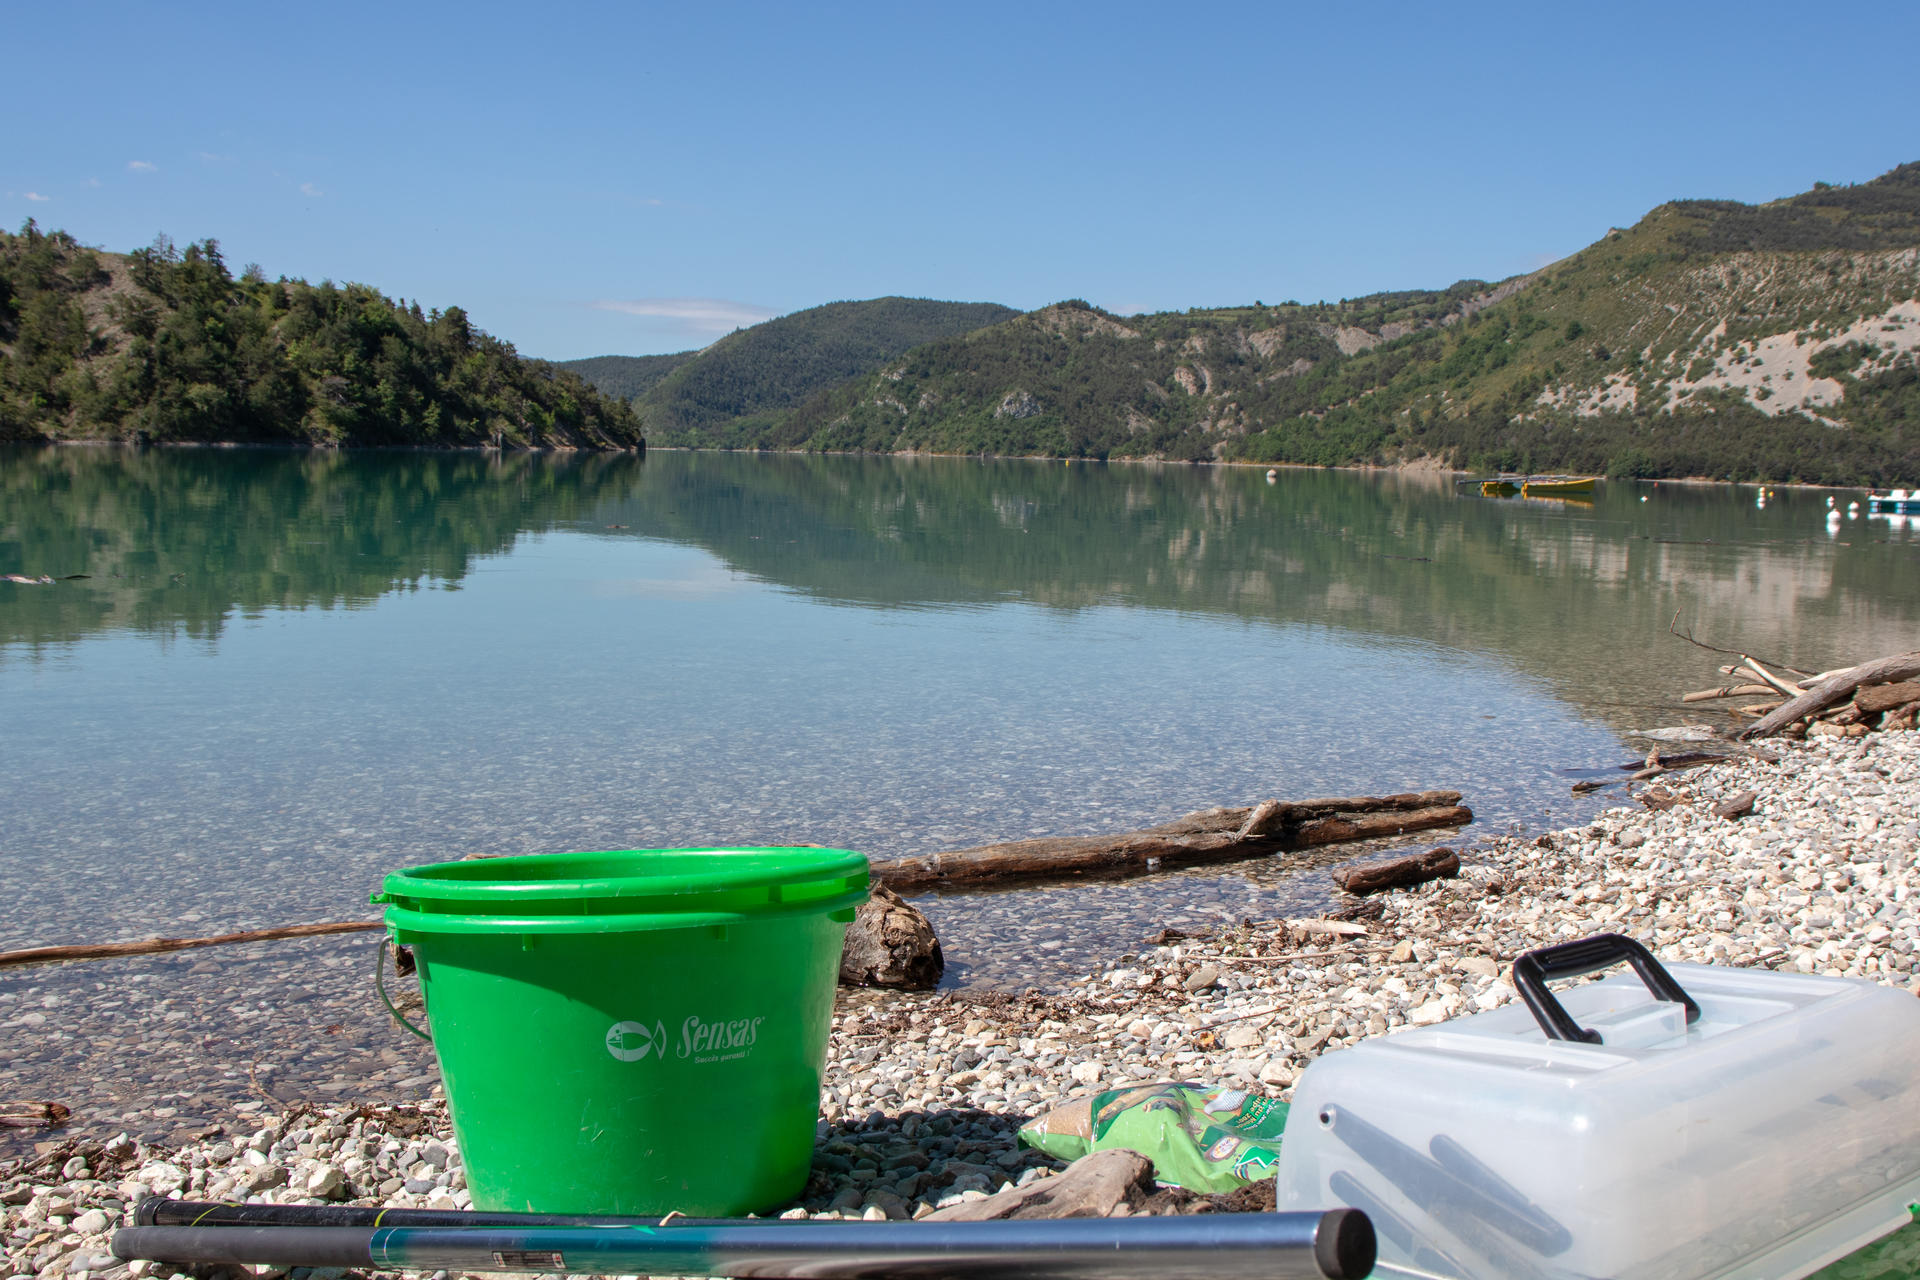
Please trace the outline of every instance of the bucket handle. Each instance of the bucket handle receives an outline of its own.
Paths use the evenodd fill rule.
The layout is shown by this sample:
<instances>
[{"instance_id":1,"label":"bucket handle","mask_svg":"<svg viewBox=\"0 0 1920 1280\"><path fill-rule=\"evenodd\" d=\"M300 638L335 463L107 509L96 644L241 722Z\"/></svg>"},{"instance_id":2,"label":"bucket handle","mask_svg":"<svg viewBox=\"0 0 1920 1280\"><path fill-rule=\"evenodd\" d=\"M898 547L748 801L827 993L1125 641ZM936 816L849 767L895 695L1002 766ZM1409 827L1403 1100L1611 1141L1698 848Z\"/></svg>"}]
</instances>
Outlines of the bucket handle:
<instances>
[{"instance_id":1,"label":"bucket handle","mask_svg":"<svg viewBox=\"0 0 1920 1280\"><path fill-rule=\"evenodd\" d=\"M384 970L386 966L387 948L390 940L387 934L381 933L377 950L374 977L376 991L385 1008L396 1022L417 1037L432 1044L432 1036L418 1027L403 1015L388 996L384 984Z\"/></svg>"}]
</instances>

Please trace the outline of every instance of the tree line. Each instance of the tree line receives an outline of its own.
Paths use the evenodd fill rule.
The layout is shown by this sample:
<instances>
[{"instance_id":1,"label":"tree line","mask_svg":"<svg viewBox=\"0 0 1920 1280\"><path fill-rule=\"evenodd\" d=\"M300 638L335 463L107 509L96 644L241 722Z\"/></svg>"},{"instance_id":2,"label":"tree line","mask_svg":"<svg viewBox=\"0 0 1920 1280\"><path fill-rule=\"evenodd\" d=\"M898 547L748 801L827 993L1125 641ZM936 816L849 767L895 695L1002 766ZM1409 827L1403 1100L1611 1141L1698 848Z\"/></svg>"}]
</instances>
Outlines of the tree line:
<instances>
[{"instance_id":1,"label":"tree line","mask_svg":"<svg viewBox=\"0 0 1920 1280\"><path fill-rule=\"evenodd\" d=\"M165 237L127 256L107 254L82 246L64 231L43 232L31 219L18 234L0 233L0 439L114 439L371 445L630 448L642 443L641 423L629 404L599 393L573 373L518 355L512 345L475 328L459 306L430 310L392 300L366 285L267 278L254 266L233 277L214 239L178 247Z\"/></svg>"}]
</instances>

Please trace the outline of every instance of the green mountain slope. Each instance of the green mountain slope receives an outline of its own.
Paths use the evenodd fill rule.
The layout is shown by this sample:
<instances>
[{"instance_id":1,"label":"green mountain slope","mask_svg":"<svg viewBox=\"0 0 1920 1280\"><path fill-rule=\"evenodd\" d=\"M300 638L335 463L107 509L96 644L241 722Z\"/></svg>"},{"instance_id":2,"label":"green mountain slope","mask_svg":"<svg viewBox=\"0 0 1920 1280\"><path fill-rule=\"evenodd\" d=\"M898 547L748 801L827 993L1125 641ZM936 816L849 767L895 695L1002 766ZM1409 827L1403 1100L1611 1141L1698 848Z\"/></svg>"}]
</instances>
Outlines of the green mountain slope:
<instances>
[{"instance_id":1,"label":"green mountain slope","mask_svg":"<svg viewBox=\"0 0 1920 1280\"><path fill-rule=\"evenodd\" d=\"M42 233L30 220L18 235L0 234L0 440L137 438L158 441L250 441L328 445L476 445L625 448L642 444L639 420L625 402L603 396L571 373L517 355L512 346L475 329L459 307L428 313L398 304L366 286L265 279L254 267L235 280L211 240L179 250L165 240L126 256L88 249L63 232Z\"/></svg>"},{"instance_id":2,"label":"green mountain slope","mask_svg":"<svg viewBox=\"0 0 1920 1280\"><path fill-rule=\"evenodd\" d=\"M762 430L777 416L824 388L867 373L916 346L999 323L1019 313L992 303L962 303L888 297L869 301L833 303L784 316L732 334L716 342L664 377L642 397L639 407L651 438L659 443L698 446L753 446Z\"/></svg>"},{"instance_id":3,"label":"green mountain slope","mask_svg":"<svg viewBox=\"0 0 1920 1280\"><path fill-rule=\"evenodd\" d=\"M757 423L741 442L785 448L1246 460L1317 464L1386 463L1428 457L1463 466L1878 483L1920 480L1920 168L1908 164L1866 185L1817 190L1757 207L1718 201L1676 201L1545 270L1490 286L1468 281L1442 292L1385 294L1324 306L1264 306L1120 318L1073 301L913 350L876 373L817 395L776 422Z\"/></svg>"},{"instance_id":4,"label":"green mountain slope","mask_svg":"<svg viewBox=\"0 0 1920 1280\"><path fill-rule=\"evenodd\" d=\"M570 371L607 396L627 401L637 399L677 368L700 354L698 349L675 353L645 356L610 355L555 362L555 367Z\"/></svg>"},{"instance_id":5,"label":"green mountain slope","mask_svg":"<svg viewBox=\"0 0 1920 1280\"><path fill-rule=\"evenodd\" d=\"M1483 282L1463 282L1446 291L1380 295L1340 306L1291 304L1138 316L1122 320L1079 301L1061 303L973 334L916 348L875 375L813 398L766 435L768 444L789 448L1203 459L1218 457L1254 423L1319 407L1320 380L1301 378L1393 336L1417 332L1484 304L1491 295ZM1300 461L1347 462L1355 446L1337 433L1310 447Z\"/></svg>"}]
</instances>

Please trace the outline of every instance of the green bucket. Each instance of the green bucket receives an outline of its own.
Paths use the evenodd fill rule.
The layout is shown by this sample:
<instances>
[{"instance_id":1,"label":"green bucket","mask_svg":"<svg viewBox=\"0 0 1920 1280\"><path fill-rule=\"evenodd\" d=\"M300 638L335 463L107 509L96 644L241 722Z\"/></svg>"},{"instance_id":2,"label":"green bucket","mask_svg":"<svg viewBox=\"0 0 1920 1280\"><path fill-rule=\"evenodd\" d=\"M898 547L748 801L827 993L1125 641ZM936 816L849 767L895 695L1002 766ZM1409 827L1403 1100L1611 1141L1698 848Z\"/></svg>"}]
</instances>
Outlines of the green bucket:
<instances>
[{"instance_id":1,"label":"green bucket","mask_svg":"<svg viewBox=\"0 0 1920 1280\"><path fill-rule=\"evenodd\" d=\"M655 850L524 856L433 864L391 873L377 895L392 942L411 946L475 1209L506 1211L727 1216L766 1211L798 1195L809 1171L838 967L846 926L868 894L868 861L859 853L814 848Z\"/></svg>"}]
</instances>

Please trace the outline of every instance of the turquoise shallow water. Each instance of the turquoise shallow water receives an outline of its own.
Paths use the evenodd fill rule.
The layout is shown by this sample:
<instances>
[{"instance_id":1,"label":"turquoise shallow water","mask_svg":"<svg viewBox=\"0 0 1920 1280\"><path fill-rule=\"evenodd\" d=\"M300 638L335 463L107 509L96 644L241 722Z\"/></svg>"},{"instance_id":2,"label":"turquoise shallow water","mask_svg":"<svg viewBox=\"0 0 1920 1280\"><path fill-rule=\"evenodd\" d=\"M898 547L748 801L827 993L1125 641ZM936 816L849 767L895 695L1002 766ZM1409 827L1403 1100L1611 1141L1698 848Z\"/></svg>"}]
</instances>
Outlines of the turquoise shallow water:
<instances>
[{"instance_id":1,"label":"turquoise shallow water","mask_svg":"<svg viewBox=\"0 0 1920 1280\"><path fill-rule=\"evenodd\" d=\"M1759 508L1750 489L1606 486L1592 505L1484 500L1443 480L1360 474L999 462L660 454L645 459L60 449L0 454L0 570L91 577L44 586L0 585L0 684L5 946L365 915L365 894L390 867L469 853L805 840L889 856L1023 836L1123 829L1217 803L1458 786L1487 830L1575 819L1570 777L1645 752L1627 730L1711 719L1679 708L1677 693L1715 682L1715 658L1664 634L1671 614L1726 643L1811 666L1908 646L1920 600L1910 531L1860 519L1828 534L1823 494L1788 493ZM934 900L958 981L1047 981L1183 915L1262 915L1325 892L1318 875L1266 864L1077 890L1067 917L1054 892ZM1041 933L1045 954L1009 935Z\"/></svg>"},{"instance_id":2,"label":"turquoise shallow water","mask_svg":"<svg viewBox=\"0 0 1920 1280\"><path fill-rule=\"evenodd\" d=\"M0 586L0 949L371 917L366 898L388 869L468 854L805 840L886 857L1019 837L1128 829L1215 804L1457 786L1480 816L1475 833L1571 823L1608 801L1570 796L1570 782L1646 754L1635 730L1717 720L1677 696L1717 682L1717 658L1666 634L1675 614L1710 640L1811 669L1916 646L1919 541L1904 523L1827 518L1826 494L1787 491L1762 508L1751 489L1605 486L1591 505L1485 500L1441 477L925 459L660 454L640 457L71 449L0 451L0 572L60 577L54 584ZM429 1052L387 1024L370 991L371 938L359 935L0 973L0 1061L15 1096L63 1099L89 1127L178 1135L268 1100L418 1097L436 1080ZM1056 986L1166 927L1320 909L1336 852L1102 882L921 898L944 940L952 985Z\"/></svg>"}]
</instances>

